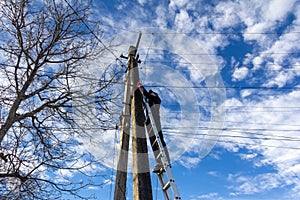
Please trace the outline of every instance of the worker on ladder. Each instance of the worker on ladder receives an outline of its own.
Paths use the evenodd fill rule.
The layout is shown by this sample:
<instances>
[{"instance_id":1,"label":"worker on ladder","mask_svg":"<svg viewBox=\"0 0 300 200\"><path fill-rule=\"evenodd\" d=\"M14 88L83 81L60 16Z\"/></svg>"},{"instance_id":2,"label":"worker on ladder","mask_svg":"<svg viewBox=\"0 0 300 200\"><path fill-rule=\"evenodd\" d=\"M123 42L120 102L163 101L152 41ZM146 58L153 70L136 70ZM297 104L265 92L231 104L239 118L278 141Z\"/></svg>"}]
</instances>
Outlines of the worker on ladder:
<instances>
[{"instance_id":1,"label":"worker on ladder","mask_svg":"<svg viewBox=\"0 0 300 200\"><path fill-rule=\"evenodd\" d=\"M158 131L159 137L163 146L164 151L169 165L171 167L170 157L169 154L168 149L164 140L164 139L161 128L160 116L159 112L160 108L161 100L157 93L156 93L151 90L149 90L149 92L144 88L140 82L139 83L138 81L137 86L145 97L147 98L155 123L156 126ZM146 123L149 137L153 152L156 159L156 164L152 171L155 173L159 173L163 167L163 165L161 159L157 159L160 151L159 150L159 146L156 141L155 143L156 138L154 133L153 128L151 125L149 117L147 117Z\"/></svg>"}]
</instances>

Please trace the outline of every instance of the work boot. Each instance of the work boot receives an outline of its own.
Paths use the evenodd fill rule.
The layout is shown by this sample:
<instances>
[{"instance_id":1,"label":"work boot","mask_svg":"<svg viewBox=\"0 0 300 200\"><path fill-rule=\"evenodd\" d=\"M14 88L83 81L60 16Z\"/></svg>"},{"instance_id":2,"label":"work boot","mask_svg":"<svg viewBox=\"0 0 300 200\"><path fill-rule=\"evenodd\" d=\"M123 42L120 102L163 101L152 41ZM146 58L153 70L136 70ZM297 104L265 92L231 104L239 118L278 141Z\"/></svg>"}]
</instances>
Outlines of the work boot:
<instances>
[{"instance_id":1,"label":"work boot","mask_svg":"<svg viewBox=\"0 0 300 200\"><path fill-rule=\"evenodd\" d=\"M161 170L162 169L164 168L160 157L159 156L160 151L158 150L154 151L153 151L156 162L156 164L152 171L155 173L159 173Z\"/></svg>"},{"instance_id":2,"label":"work boot","mask_svg":"<svg viewBox=\"0 0 300 200\"><path fill-rule=\"evenodd\" d=\"M163 164L161 163L157 163L153 169L152 171L155 173L158 173L162 170L164 170Z\"/></svg>"},{"instance_id":3,"label":"work boot","mask_svg":"<svg viewBox=\"0 0 300 200\"><path fill-rule=\"evenodd\" d=\"M155 166L152 171L155 173L159 173L163 168L164 171L164 167L162 163L161 158L160 158L156 159L157 164ZM162 147L164 148L164 152L168 163L167 163L170 168L171 168L171 163L169 153L167 146ZM154 153L156 157L157 158L159 153L159 151L155 151Z\"/></svg>"}]
</instances>

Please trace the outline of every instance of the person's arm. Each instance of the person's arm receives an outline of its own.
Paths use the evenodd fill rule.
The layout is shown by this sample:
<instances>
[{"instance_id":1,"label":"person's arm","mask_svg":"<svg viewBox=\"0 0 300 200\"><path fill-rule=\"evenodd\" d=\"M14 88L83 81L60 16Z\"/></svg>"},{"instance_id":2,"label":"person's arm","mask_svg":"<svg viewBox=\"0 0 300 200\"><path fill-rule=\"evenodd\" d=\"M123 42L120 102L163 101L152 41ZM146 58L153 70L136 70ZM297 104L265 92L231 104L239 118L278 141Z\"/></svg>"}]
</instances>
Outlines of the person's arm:
<instances>
[{"instance_id":1,"label":"person's arm","mask_svg":"<svg viewBox=\"0 0 300 200\"><path fill-rule=\"evenodd\" d=\"M147 97L149 99L150 99L154 96L150 95L150 94L142 85L139 81L137 84L138 89L139 87L141 91L142 91L143 95Z\"/></svg>"},{"instance_id":2,"label":"person's arm","mask_svg":"<svg viewBox=\"0 0 300 200\"><path fill-rule=\"evenodd\" d=\"M156 104L161 104L161 100L159 96L157 94L154 98L153 102ZM153 97L152 94L151 96Z\"/></svg>"},{"instance_id":3,"label":"person's arm","mask_svg":"<svg viewBox=\"0 0 300 200\"><path fill-rule=\"evenodd\" d=\"M146 96L147 99L151 101L155 104L160 104L161 102L161 100L159 96L158 95L154 95L156 96L150 94L142 85L139 81L137 84L136 84L138 88L140 88L144 96Z\"/></svg>"}]
</instances>

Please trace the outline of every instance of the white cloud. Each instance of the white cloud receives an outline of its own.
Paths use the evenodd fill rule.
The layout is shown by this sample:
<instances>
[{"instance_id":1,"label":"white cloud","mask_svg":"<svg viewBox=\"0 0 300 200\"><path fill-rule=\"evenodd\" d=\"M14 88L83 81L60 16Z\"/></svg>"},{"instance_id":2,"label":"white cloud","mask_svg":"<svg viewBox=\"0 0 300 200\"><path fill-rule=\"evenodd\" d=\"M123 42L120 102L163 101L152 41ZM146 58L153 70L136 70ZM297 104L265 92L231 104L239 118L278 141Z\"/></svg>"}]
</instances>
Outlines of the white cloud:
<instances>
[{"instance_id":1,"label":"white cloud","mask_svg":"<svg viewBox=\"0 0 300 200\"><path fill-rule=\"evenodd\" d=\"M208 193L210 194L205 194L197 196L197 199L210 199L208 200L213 199L219 200L223 198L219 197L219 194L217 193Z\"/></svg>"},{"instance_id":2,"label":"white cloud","mask_svg":"<svg viewBox=\"0 0 300 200\"><path fill-rule=\"evenodd\" d=\"M146 0L138 0L138 2L142 5L143 5L148 1Z\"/></svg>"},{"instance_id":3,"label":"white cloud","mask_svg":"<svg viewBox=\"0 0 300 200\"><path fill-rule=\"evenodd\" d=\"M202 160L198 157L182 156L180 160L179 159L179 163L183 166L187 168L192 168L196 166L197 166L197 164Z\"/></svg>"},{"instance_id":4,"label":"white cloud","mask_svg":"<svg viewBox=\"0 0 300 200\"><path fill-rule=\"evenodd\" d=\"M160 5L158 7L157 5L156 12L156 20L155 20L157 25L161 28L165 29L167 26L168 21L167 23L168 10L164 7L165 6Z\"/></svg>"},{"instance_id":5,"label":"white cloud","mask_svg":"<svg viewBox=\"0 0 300 200\"><path fill-rule=\"evenodd\" d=\"M292 58L294 53L299 52L299 45L295 41L300 40L300 34L292 34L288 33L285 33L272 44L269 48L264 51L258 60L260 61L263 59L268 60L272 60L268 68L271 70L281 70L273 72L268 75L269 80L266 84L266 86L272 86L276 85L280 87L284 87L287 83L291 83L299 74L296 63L300 62L298 57L297 59ZM296 26L292 26L290 31L295 31L298 29Z\"/></svg>"},{"instance_id":6,"label":"white cloud","mask_svg":"<svg viewBox=\"0 0 300 200\"><path fill-rule=\"evenodd\" d=\"M252 90L250 90L244 89L246 90L242 90L240 93L241 97L244 98L245 98L251 95L252 94L253 94Z\"/></svg>"},{"instance_id":7,"label":"white cloud","mask_svg":"<svg viewBox=\"0 0 300 200\"><path fill-rule=\"evenodd\" d=\"M300 95L300 91L295 91L285 94L272 95L268 97L266 96L258 101L249 99L241 101L231 99L226 105L236 105L236 109L232 108L227 114L227 121L224 125L230 129L230 127L234 129L238 128L239 132L223 132L237 137L231 138L221 138L224 140L234 141L234 143L219 144L232 151L237 147L246 148L251 150L252 154L240 154L242 159L252 160L255 166L272 166L277 172L267 174L263 174L252 177L245 177L241 175L237 175L237 177L232 179L237 181L237 185L232 188L242 193L251 194L269 190L280 187L291 186L296 190L300 189L298 178L300 174L299 168L300 154L296 153L300 150L292 148L298 148L298 142L292 140L300 137L297 126L299 120L298 116L294 110L300 107L299 101ZM258 154L260 159L257 158ZM240 106L241 104L245 106Z\"/></svg>"},{"instance_id":8,"label":"white cloud","mask_svg":"<svg viewBox=\"0 0 300 200\"><path fill-rule=\"evenodd\" d=\"M261 56L259 56L255 57L252 61L253 66L254 66L253 70L256 70L261 68L262 67L263 59Z\"/></svg>"},{"instance_id":9,"label":"white cloud","mask_svg":"<svg viewBox=\"0 0 300 200\"><path fill-rule=\"evenodd\" d=\"M192 18L191 18L186 10L181 9L179 13L177 15L176 13L174 24L175 22L176 28L177 26L178 31L183 32L187 32L187 33L193 30L194 28L194 23L192 22Z\"/></svg>"},{"instance_id":10,"label":"white cloud","mask_svg":"<svg viewBox=\"0 0 300 200\"><path fill-rule=\"evenodd\" d=\"M267 173L263 174L259 174L254 176L255 177L247 176L241 176L238 174L234 175L232 173L228 178L229 181L233 181L234 186L229 186L231 187L229 188L236 192L231 193L235 195L244 194L249 194L247 195L263 192L269 191L275 188L281 187L284 183L284 177L281 176L275 173ZM283 197L286 194L282 194L281 199L287 199Z\"/></svg>"},{"instance_id":11,"label":"white cloud","mask_svg":"<svg viewBox=\"0 0 300 200\"><path fill-rule=\"evenodd\" d=\"M124 1L119 1L117 5L116 4L116 8L119 10L122 10L127 7L128 4Z\"/></svg>"},{"instance_id":12,"label":"white cloud","mask_svg":"<svg viewBox=\"0 0 300 200\"><path fill-rule=\"evenodd\" d=\"M207 173L209 174L209 175L217 177L218 176L218 172L216 171L211 171Z\"/></svg>"},{"instance_id":13,"label":"white cloud","mask_svg":"<svg viewBox=\"0 0 300 200\"><path fill-rule=\"evenodd\" d=\"M293 7L295 2L297 2L297 0L284 0L286 1L278 0L274 0L272 1L268 1L267 9L264 10L264 15L266 18L267 19L271 21L275 21L277 20L281 21Z\"/></svg>"},{"instance_id":14,"label":"white cloud","mask_svg":"<svg viewBox=\"0 0 300 200\"><path fill-rule=\"evenodd\" d=\"M249 72L248 68L244 67L240 67L242 68L236 68L232 76L232 80L235 81L240 81L246 78L248 74L248 70Z\"/></svg>"},{"instance_id":15,"label":"white cloud","mask_svg":"<svg viewBox=\"0 0 300 200\"><path fill-rule=\"evenodd\" d=\"M189 1L187 0L171 0L169 6L169 8L173 9L173 10L182 8L186 7Z\"/></svg>"},{"instance_id":16,"label":"white cloud","mask_svg":"<svg viewBox=\"0 0 300 200\"><path fill-rule=\"evenodd\" d=\"M249 160L250 158L250 160L256 157L257 155L257 153L254 153L250 154L239 154L239 155L242 159Z\"/></svg>"},{"instance_id":17,"label":"white cloud","mask_svg":"<svg viewBox=\"0 0 300 200\"><path fill-rule=\"evenodd\" d=\"M240 17L237 15L238 11L239 8L237 6L238 4L234 2L220 2L215 8L215 14L214 12L215 17L212 18L212 21L216 30L221 30L224 28L231 28L240 23Z\"/></svg>"},{"instance_id":18,"label":"white cloud","mask_svg":"<svg viewBox=\"0 0 300 200\"><path fill-rule=\"evenodd\" d=\"M238 12L238 15L245 24L247 26L245 32L248 33L257 33L272 32L279 21L283 21L289 12L295 8L293 6L296 0L289 0L288 2L279 0L275 0L273 1L243 1L238 3L240 8ZM252 40L256 40L261 47L265 47L269 45L272 40L272 35L268 36L259 34L243 34L246 41Z\"/></svg>"},{"instance_id":19,"label":"white cloud","mask_svg":"<svg viewBox=\"0 0 300 200\"><path fill-rule=\"evenodd\" d=\"M294 72L289 70L290 71L282 71L278 74L275 75L275 78L266 83L265 86L270 87L275 86L279 86L277 87L281 88L286 85L289 81L292 81L295 75L295 73Z\"/></svg>"},{"instance_id":20,"label":"white cloud","mask_svg":"<svg viewBox=\"0 0 300 200\"><path fill-rule=\"evenodd\" d=\"M55 173L59 176L61 176L65 178L66 176L66 178L70 178L74 176L74 175L70 170L64 169L60 169Z\"/></svg>"}]
</instances>

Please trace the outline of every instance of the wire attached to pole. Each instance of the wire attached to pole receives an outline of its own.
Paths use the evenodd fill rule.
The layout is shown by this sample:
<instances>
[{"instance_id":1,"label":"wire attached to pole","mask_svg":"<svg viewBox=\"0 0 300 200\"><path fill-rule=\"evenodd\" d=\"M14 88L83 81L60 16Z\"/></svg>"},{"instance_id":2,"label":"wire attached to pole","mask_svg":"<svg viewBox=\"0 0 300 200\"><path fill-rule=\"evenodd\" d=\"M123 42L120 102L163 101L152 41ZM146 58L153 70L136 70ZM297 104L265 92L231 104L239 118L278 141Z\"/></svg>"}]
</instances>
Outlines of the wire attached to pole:
<instances>
[{"instance_id":1,"label":"wire attached to pole","mask_svg":"<svg viewBox=\"0 0 300 200\"><path fill-rule=\"evenodd\" d=\"M119 127L117 123L116 123L114 136L113 147L113 161L111 171L111 176L110 178L112 182L112 179L112 178L114 174L115 158L116 149L115 146L117 138L117 134ZM112 199L112 183L110 185L109 199Z\"/></svg>"},{"instance_id":2,"label":"wire attached to pole","mask_svg":"<svg viewBox=\"0 0 300 200\"><path fill-rule=\"evenodd\" d=\"M152 33L152 38L148 48L147 47L147 51L144 62L143 61L143 66L145 67L145 71L144 82L146 80L147 76L147 67L146 62L149 55L149 52L152 46L154 39L154 33Z\"/></svg>"}]
</instances>

